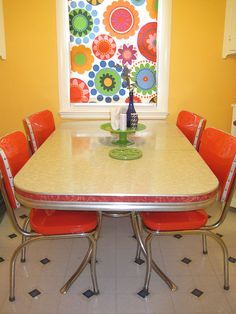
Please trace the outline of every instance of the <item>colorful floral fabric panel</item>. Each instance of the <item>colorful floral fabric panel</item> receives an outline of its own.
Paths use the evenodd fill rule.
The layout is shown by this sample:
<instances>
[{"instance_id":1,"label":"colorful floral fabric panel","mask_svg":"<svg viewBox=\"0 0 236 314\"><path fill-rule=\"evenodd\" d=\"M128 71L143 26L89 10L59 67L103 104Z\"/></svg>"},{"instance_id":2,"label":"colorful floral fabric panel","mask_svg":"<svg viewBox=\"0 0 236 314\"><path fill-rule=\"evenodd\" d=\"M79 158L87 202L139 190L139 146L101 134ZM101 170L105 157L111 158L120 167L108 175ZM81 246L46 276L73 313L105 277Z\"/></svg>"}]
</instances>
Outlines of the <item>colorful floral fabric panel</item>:
<instances>
[{"instance_id":1,"label":"colorful floral fabric panel","mask_svg":"<svg viewBox=\"0 0 236 314\"><path fill-rule=\"evenodd\" d=\"M70 39L70 57L71 63L70 96L71 103L95 103L99 105L103 103L123 103L128 101L128 96L129 92L122 78L122 74L125 65L129 70L131 83L135 84L134 95L134 101L140 103L147 104L151 102L157 102L157 24L158 0L118 0L114 1L106 0L78 0L80 1L69 0L68 3Z\"/></svg>"}]
</instances>

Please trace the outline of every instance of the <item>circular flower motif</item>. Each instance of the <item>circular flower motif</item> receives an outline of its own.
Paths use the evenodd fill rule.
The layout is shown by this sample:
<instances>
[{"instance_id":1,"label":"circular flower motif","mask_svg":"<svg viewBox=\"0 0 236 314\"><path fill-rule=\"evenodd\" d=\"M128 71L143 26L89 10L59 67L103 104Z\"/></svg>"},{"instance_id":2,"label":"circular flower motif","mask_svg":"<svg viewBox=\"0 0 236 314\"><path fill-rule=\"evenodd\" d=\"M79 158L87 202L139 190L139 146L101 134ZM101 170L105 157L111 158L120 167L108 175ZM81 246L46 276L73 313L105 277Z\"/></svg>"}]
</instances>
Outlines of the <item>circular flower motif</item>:
<instances>
[{"instance_id":1,"label":"circular flower motif","mask_svg":"<svg viewBox=\"0 0 236 314\"><path fill-rule=\"evenodd\" d=\"M89 102L89 98L90 96L88 87L85 82L77 78L71 78L70 81L70 99L71 103L85 103Z\"/></svg>"},{"instance_id":2,"label":"circular flower motif","mask_svg":"<svg viewBox=\"0 0 236 314\"><path fill-rule=\"evenodd\" d=\"M98 58L102 60L106 60L111 58L115 53L116 49L116 44L112 37L108 36L110 35L101 35L97 36L93 42L92 48L94 55Z\"/></svg>"},{"instance_id":3,"label":"circular flower motif","mask_svg":"<svg viewBox=\"0 0 236 314\"><path fill-rule=\"evenodd\" d=\"M131 0L132 3L136 6L140 6L145 3L145 0Z\"/></svg>"},{"instance_id":4,"label":"circular flower motif","mask_svg":"<svg viewBox=\"0 0 236 314\"><path fill-rule=\"evenodd\" d=\"M104 18L103 22L105 26L106 31L108 31L112 37L113 36L119 39L126 39L135 34L136 30L138 29L140 20L138 14L133 5L126 1L122 0L114 1L114 2L106 8L106 10L104 14Z\"/></svg>"},{"instance_id":5,"label":"circular flower motif","mask_svg":"<svg viewBox=\"0 0 236 314\"><path fill-rule=\"evenodd\" d=\"M93 27L93 20L91 14L87 11L83 9L73 9L69 14L69 19L70 31L73 36L80 37L84 37L91 32L91 31Z\"/></svg>"},{"instance_id":6,"label":"circular flower motif","mask_svg":"<svg viewBox=\"0 0 236 314\"><path fill-rule=\"evenodd\" d=\"M151 22L146 24L140 29L137 40L138 48L141 54L147 59L151 61L156 62L157 57L156 52L157 52L156 48L157 42L156 35L157 37L157 22Z\"/></svg>"},{"instance_id":7,"label":"circular flower motif","mask_svg":"<svg viewBox=\"0 0 236 314\"><path fill-rule=\"evenodd\" d=\"M118 73L113 69L107 68L103 68L105 69L101 69L97 74L95 78L95 85L97 89L100 93L104 95L109 96L116 94L119 90L121 86L121 79Z\"/></svg>"},{"instance_id":8,"label":"circular flower motif","mask_svg":"<svg viewBox=\"0 0 236 314\"><path fill-rule=\"evenodd\" d=\"M97 16L98 14L97 10L93 9L93 6L89 4L85 5L85 1L71 1L69 8L70 13L69 14L69 19L70 31L71 35L70 37L70 41L78 45L82 43L82 42L86 44L91 40L95 39L95 34L99 32L99 28L100 20Z\"/></svg>"},{"instance_id":9,"label":"circular flower motif","mask_svg":"<svg viewBox=\"0 0 236 314\"><path fill-rule=\"evenodd\" d=\"M86 0L88 3L95 6L100 4L105 0Z\"/></svg>"},{"instance_id":10,"label":"circular flower motif","mask_svg":"<svg viewBox=\"0 0 236 314\"><path fill-rule=\"evenodd\" d=\"M151 96L153 97L156 93L156 72L155 65L150 63L151 62L140 62L133 66L131 70L131 80L136 83L136 88L138 93L140 93L145 96Z\"/></svg>"},{"instance_id":11,"label":"circular flower motif","mask_svg":"<svg viewBox=\"0 0 236 314\"><path fill-rule=\"evenodd\" d=\"M137 50L132 46L134 45L127 45L125 44L121 47L123 48L118 49L119 54L118 59L121 60L124 65L127 63L131 65L134 59L135 61L137 57Z\"/></svg>"},{"instance_id":12,"label":"circular flower motif","mask_svg":"<svg viewBox=\"0 0 236 314\"><path fill-rule=\"evenodd\" d=\"M148 13L149 11L149 16L154 19L157 19L158 11L158 0L147 0L147 4L146 6Z\"/></svg>"},{"instance_id":13,"label":"circular flower motif","mask_svg":"<svg viewBox=\"0 0 236 314\"><path fill-rule=\"evenodd\" d=\"M92 66L93 60L94 62L94 57L93 57L90 49L85 47L84 45L79 45L81 46L74 46L71 51L71 65L72 71L77 72L80 74L82 74L86 71L90 70Z\"/></svg>"},{"instance_id":14,"label":"circular flower motif","mask_svg":"<svg viewBox=\"0 0 236 314\"><path fill-rule=\"evenodd\" d=\"M120 97L125 95L126 91L122 88L121 79L121 75L122 67L114 69L113 68L115 65L114 61L108 61L108 65L106 61L100 61L100 65L96 64L93 67L93 71L89 71L89 77L92 79L88 81L88 85L91 89L91 95L96 96L98 101L104 101L108 103L114 101L119 101Z\"/></svg>"}]
</instances>

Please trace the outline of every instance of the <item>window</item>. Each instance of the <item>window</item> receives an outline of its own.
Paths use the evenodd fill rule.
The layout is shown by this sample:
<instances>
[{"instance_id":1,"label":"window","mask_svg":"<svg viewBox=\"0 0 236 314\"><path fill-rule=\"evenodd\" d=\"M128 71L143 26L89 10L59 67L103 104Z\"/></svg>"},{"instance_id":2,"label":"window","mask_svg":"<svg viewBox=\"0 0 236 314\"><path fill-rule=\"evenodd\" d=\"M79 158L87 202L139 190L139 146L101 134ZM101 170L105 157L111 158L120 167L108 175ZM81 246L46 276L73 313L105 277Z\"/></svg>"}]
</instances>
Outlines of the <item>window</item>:
<instances>
[{"instance_id":1,"label":"window","mask_svg":"<svg viewBox=\"0 0 236 314\"><path fill-rule=\"evenodd\" d=\"M5 40L4 23L3 6L2 0L0 0L0 56L2 59L6 59L6 53L5 44Z\"/></svg>"},{"instance_id":2,"label":"window","mask_svg":"<svg viewBox=\"0 0 236 314\"><path fill-rule=\"evenodd\" d=\"M131 79L138 86L135 90L136 98L135 106L140 118L154 119L159 118L166 118L168 106L169 63L170 43L171 0L158 0L158 26L156 31L156 16L157 0L117 0L113 1L101 0L71 0L67 1L57 0L58 49L59 86L60 108L61 117L80 118L109 118L110 108L116 106L124 105L127 100L128 92L122 81L121 75L123 64L130 69ZM125 23L116 23L123 16ZM151 47L154 42L158 42L156 47Z\"/></svg>"}]
</instances>

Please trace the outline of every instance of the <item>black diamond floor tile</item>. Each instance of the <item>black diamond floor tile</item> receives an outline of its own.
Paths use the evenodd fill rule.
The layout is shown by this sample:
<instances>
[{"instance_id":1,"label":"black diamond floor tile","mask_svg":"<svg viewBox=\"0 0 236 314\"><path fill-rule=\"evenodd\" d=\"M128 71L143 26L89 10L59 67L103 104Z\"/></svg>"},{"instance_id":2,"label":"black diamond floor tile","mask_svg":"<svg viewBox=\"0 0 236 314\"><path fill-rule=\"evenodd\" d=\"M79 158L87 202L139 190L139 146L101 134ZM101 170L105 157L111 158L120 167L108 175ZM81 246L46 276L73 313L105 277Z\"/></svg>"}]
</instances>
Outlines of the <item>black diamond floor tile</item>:
<instances>
[{"instance_id":1,"label":"black diamond floor tile","mask_svg":"<svg viewBox=\"0 0 236 314\"><path fill-rule=\"evenodd\" d=\"M232 257L231 255L228 259L231 263L236 263L236 258Z\"/></svg>"},{"instance_id":2,"label":"black diamond floor tile","mask_svg":"<svg viewBox=\"0 0 236 314\"><path fill-rule=\"evenodd\" d=\"M35 289L31 291L30 290L29 295L34 298L35 297L36 297L42 293L37 289Z\"/></svg>"},{"instance_id":3,"label":"black diamond floor tile","mask_svg":"<svg viewBox=\"0 0 236 314\"><path fill-rule=\"evenodd\" d=\"M89 290L86 291L82 294L88 298L91 298L95 293L89 289Z\"/></svg>"},{"instance_id":4,"label":"black diamond floor tile","mask_svg":"<svg viewBox=\"0 0 236 314\"><path fill-rule=\"evenodd\" d=\"M40 260L41 263L45 265L46 264L50 262L51 261L47 258L43 258L45 259Z\"/></svg>"},{"instance_id":5,"label":"black diamond floor tile","mask_svg":"<svg viewBox=\"0 0 236 314\"><path fill-rule=\"evenodd\" d=\"M199 297L204 293L202 291L198 289L194 289L191 293L197 297Z\"/></svg>"},{"instance_id":6,"label":"black diamond floor tile","mask_svg":"<svg viewBox=\"0 0 236 314\"><path fill-rule=\"evenodd\" d=\"M174 237L178 239L182 238L183 236L180 234L175 234Z\"/></svg>"},{"instance_id":7,"label":"black diamond floor tile","mask_svg":"<svg viewBox=\"0 0 236 314\"><path fill-rule=\"evenodd\" d=\"M27 215L23 214L19 216L21 219L24 219L28 217Z\"/></svg>"},{"instance_id":8,"label":"black diamond floor tile","mask_svg":"<svg viewBox=\"0 0 236 314\"><path fill-rule=\"evenodd\" d=\"M186 257L181 260L181 261L186 264L188 264L192 262L192 260Z\"/></svg>"},{"instance_id":9,"label":"black diamond floor tile","mask_svg":"<svg viewBox=\"0 0 236 314\"><path fill-rule=\"evenodd\" d=\"M209 219L213 216L210 215L208 215L208 219Z\"/></svg>"},{"instance_id":10,"label":"black diamond floor tile","mask_svg":"<svg viewBox=\"0 0 236 314\"><path fill-rule=\"evenodd\" d=\"M217 236L222 237L223 237L223 235L219 233L216 233Z\"/></svg>"},{"instance_id":11,"label":"black diamond floor tile","mask_svg":"<svg viewBox=\"0 0 236 314\"><path fill-rule=\"evenodd\" d=\"M143 298L144 298L150 294L148 291L149 290L143 289L142 290L137 293L137 294Z\"/></svg>"},{"instance_id":12,"label":"black diamond floor tile","mask_svg":"<svg viewBox=\"0 0 236 314\"><path fill-rule=\"evenodd\" d=\"M144 260L140 258L136 258L134 262L139 265L141 265L146 262Z\"/></svg>"},{"instance_id":13,"label":"black diamond floor tile","mask_svg":"<svg viewBox=\"0 0 236 314\"><path fill-rule=\"evenodd\" d=\"M11 234L7 236L12 239L18 236L14 233Z\"/></svg>"},{"instance_id":14,"label":"black diamond floor tile","mask_svg":"<svg viewBox=\"0 0 236 314\"><path fill-rule=\"evenodd\" d=\"M4 261L5 261L5 259L1 257L0 258L0 263Z\"/></svg>"}]
</instances>

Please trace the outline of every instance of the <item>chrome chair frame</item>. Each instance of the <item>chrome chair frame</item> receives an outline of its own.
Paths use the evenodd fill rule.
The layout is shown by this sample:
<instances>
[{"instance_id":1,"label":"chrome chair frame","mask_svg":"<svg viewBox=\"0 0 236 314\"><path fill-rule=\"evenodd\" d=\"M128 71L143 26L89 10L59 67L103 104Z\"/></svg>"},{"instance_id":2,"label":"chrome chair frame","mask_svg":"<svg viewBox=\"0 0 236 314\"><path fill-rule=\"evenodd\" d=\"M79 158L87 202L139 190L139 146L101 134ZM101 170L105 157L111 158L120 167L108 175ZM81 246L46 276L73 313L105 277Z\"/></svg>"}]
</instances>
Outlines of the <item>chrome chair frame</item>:
<instances>
[{"instance_id":1,"label":"chrome chair frame","mask_svg":"<svg viewBox=\"0 0 236 314\"><path fill-rule=\"evenodd\" d=\"M5 202L8 213L15 228L22 236L22 242L15 250L11 258L10 265L10 286L9 301L15 301L15 266L17 257L20 252L22 253L21 260L25 262L25 250L27 245L31 243L35 242L39 240L50 240L74 238L87 238L89 242L89 247L84 258L79 266L75 272L63 286L60 290L61 294L66 294L69 289L74 282L82 272L90 261L90 270L93 288L93 292L95 295L99 294L96 271L96 259L97 241L99 234L101 223L101 212L98 212L98 223L96 229L90 232L86 233L73 234L55 235L44 235L33 232L26 231L29 224L29 218L26 219L22 227L19 225L13 209L10 204L8 198L4 183L3 177L0 171L0 188L2 192L3 198Z\"/></svg>"},{"instance_id":2,"label":"chrome chair frame","mask_svg":"<svg viewBox=\"0 0 236 314\"><path fill-rule=\"evenodd\" d=\"M142 292L146 297L149 293L149 285L150 281L151 273L153 266L152 254L151 243L154 236L158 236L173 235L177 233L183 235L190 234L188 235L198 234L202 235L203 245L203 253L207 255L207 246L206 237L208 236L216 240L216 241L220 246L222 250L223 254L224 272L224 289L228 291L230 287L229 284L229 263L228 258L229 256L227 247L222 238L216 234L211 231L221 226L224 221L226 217L229 210L233 195L236 189L236 178L234 178L233 185L229 196L227 201L222 201L221 214L218 220L214 223L210 225L207 225L199 229L189 230L167 231L154 231L148 228L143 224L142 219L138 213L141 228L148 234L145 240L146 262L147 262L146 267L146 271L144 285ZM234 167L236 161L234 159Z\"/></svg>"}]
</instances>

